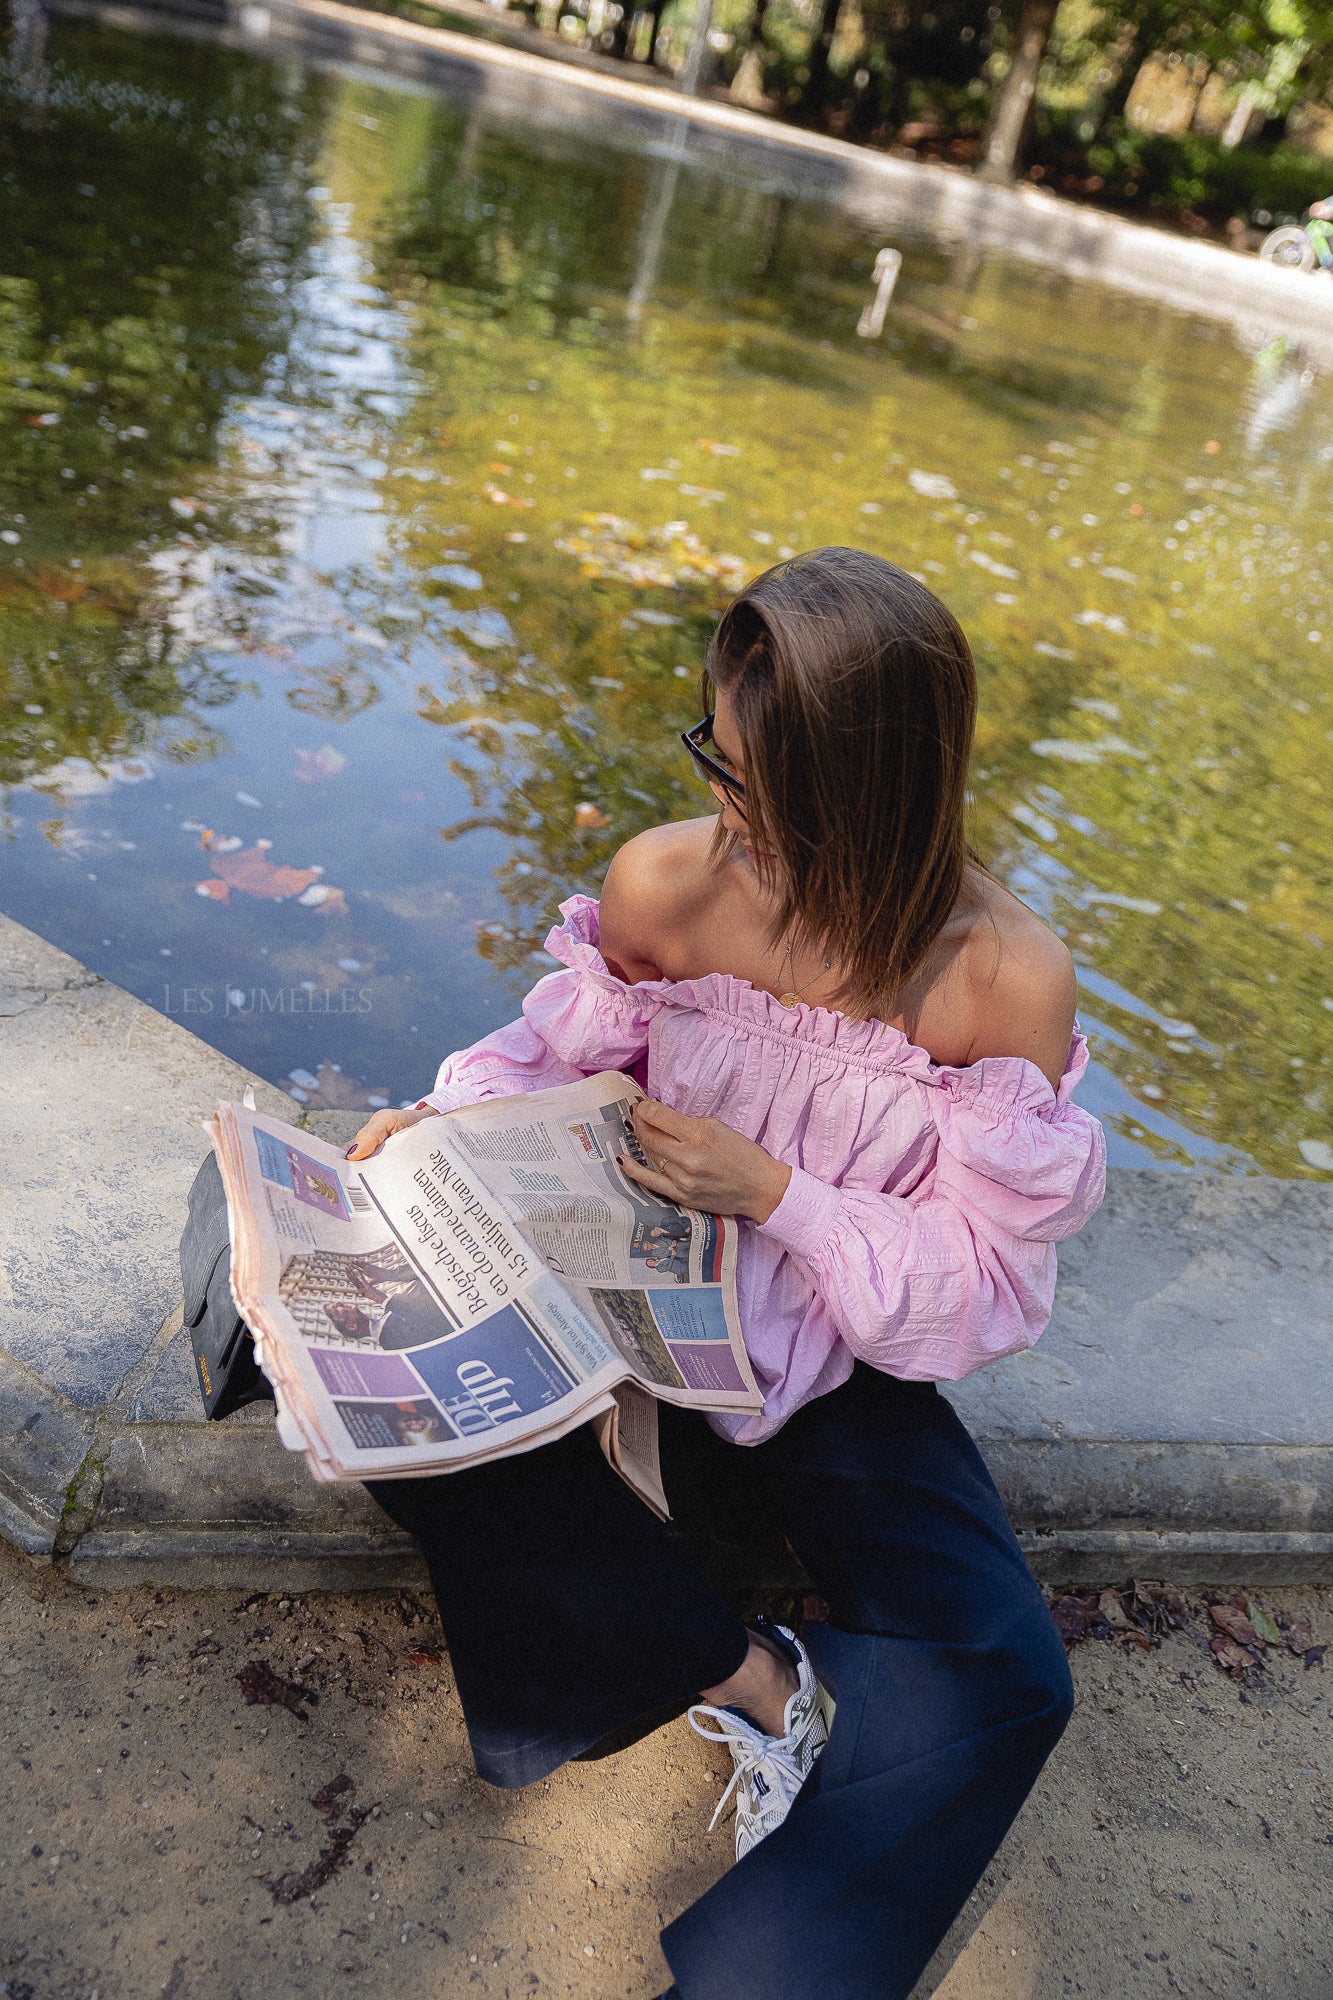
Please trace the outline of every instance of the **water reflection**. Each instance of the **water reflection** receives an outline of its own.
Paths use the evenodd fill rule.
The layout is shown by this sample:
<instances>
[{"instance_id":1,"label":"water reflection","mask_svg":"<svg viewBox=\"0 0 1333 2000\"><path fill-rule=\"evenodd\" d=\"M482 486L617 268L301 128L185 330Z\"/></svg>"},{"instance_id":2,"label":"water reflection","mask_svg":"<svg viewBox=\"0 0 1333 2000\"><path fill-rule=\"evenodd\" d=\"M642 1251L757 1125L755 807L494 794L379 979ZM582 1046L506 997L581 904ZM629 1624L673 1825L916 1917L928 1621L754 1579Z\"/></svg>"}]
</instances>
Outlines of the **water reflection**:
<instances>
[{"instance_id":1,"label":"water reflection","mask_svg":"<svg viewBox=\"0 0 1333 2000\"><path fill-rule=\"evenodd\" d=\"M794 548L856 540L915 569L952 604L974 639L983 685L976 838L999 872L1066 934L1081 964L1097 1062L1088 1090L1123 1159L1305 1174L1333 1168L1326 799L1333 630L1323 632L1330 424L1309 359L964 249L903 240L904 266L879 340L856 336L882 236L818 205L702 169L680 142L650 157L506 127L432 97L273 65L202 43L131 37L68 22L10 66L0 189L0 616L5 632L3 906L314 1103L418 1095L439 1054L505 1017L536 969L555 902L597 884L613 850L639 826L703 808L674 736L695 715L697 667L713 616L745 576Z\"/></svg>"},{"instance_id":2,"label":"water reflection","mask_svg":"<svg viewBox=\"0 0 1333 2000\"><path fill-rule=\"evenodd\" d=\"M1247 397L1249 413L1245 431L1245 446L1256 455L1274 434L1298 422L1306 408L1316 381L1316 370L1300 345L1281 335L1259 346Z\"/></svg>"}]
</instances>

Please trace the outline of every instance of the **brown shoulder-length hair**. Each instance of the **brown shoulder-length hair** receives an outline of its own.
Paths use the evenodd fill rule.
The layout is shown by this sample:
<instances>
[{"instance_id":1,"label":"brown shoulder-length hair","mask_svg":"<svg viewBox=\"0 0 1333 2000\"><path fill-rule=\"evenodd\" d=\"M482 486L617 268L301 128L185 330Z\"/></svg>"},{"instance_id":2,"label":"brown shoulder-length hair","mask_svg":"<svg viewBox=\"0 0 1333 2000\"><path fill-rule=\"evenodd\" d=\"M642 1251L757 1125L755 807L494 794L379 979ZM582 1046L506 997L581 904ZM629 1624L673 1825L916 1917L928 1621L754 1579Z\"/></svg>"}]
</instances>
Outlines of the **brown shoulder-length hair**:
<instances>
[{"instance_id":1,"label":"brown shoulder-length hair","mask_svg":"<svg viewBox=\"0 0 1333 2000\"><path fill-rule=\"evenodd\" d=\"M965 832L967 781L976 710L976 674L968 642L955 618L931 592L902 569L869 553L837 545L801 555L760 575L730 604L714 635L704 666L704 694L710 709L715 688L729 695L744 750L747 819L762 864L780 901L770 934L774 945L794 936L844 970L837 1002L868 1016L892 1017L895 999L937 938L959 899L970 851ZM719 832L718 854L730 844Z\"/></svg>"}]
</instances>

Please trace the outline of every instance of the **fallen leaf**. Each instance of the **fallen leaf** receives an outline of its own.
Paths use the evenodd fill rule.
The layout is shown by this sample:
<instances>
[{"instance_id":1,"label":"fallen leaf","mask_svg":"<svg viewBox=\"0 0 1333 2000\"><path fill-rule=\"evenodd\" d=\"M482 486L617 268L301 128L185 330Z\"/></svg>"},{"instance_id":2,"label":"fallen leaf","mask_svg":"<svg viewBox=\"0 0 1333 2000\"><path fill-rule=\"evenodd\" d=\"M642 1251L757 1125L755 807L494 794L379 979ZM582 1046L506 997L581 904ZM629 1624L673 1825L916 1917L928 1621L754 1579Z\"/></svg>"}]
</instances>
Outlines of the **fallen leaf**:
<instances>
[{"instance_id":1,"label":"fallen leaf","mask_svg":"<svg viewBox=\"0 0 1333 2000\"><path fill-rule=\"evenodd\" d=\"M311 1797L310 1803L328 1819L336 1819L351 1802L356 1789L355 1782L347 1773L341 1772L331 1779Z\"/></svg>"},{"instance_id":2,"label":"fallen leaf","mask_svg":"<svg viewBox=\"0 0 1333 2000\"><path fill-rule=\"evenodd\" d=\"M328 914L346 914L348 908L344 892L341 888L320 882L311 885L296 900L303 906L322 909Z\"/></svg>"},{"instance_id":3,"label":"fallen leaf","mask_svg":"<svg viewBox=\"0 0 1333 2000\"><path fill-rule=\"evenodd\" d=\"M1055 1599L1049 1607L1059 1635L1067 1646L1079 1643L1091 1636L1109 1637L1109 1628L1094 1597L1065 1594Z\"/></svg>"},{"instance_id":4,"label":"fallen leaf","mask_svg":"<svg viewBox=\"0 0 1333 2000\"><path fill-rule=\"evenodd\" d=\"M1245 1612L1236 1603L1229 1602L1209 1606L1210 1619L1226 1637L1240 1646L1260 1650L1262 1642Z\"/></svg>"},{"instance_id":5,"label":"fallen leaf","mask_svg":"<svg viewBox=\"0 0 1333 2000\"><path fill-rule=\"evenodd\" d=\"M580 830L601 830L610 825L610 816L601 811L595 804L585 801L577 804L574 813L574 826Z\"/></svg>"},{"instance_id":6,"label":"fallen leaf","mask_svg":"<svg viewBox=\"0 0 1333 2000\"><path fill-rule=\"evenodd\" d=\"M294 775L300 780L308 784L316 784L338 774L346 767L347 757L330 745L326 744L314 751L299 748L295 749L296 765Z\"/></svg>"},{"instance_id":7,"label":"fallen leaf","mask_svg":"<svg viewBox=\"0 0 1333 2000\"><path fill-rule=\"evenodd\" d=\"M437 1666L441 1664L442 1656L439 1650L421 1648L408 1650L407 1658L410 1663L416 1666Z\"/></svg>"},{"instance_id":8,"label":"fallen leaf","mask_svg":"<svg viewBox=\"0 0 1333 2000\"><path fill-rule=\"evenodd\" d=\"M1230 1639L1218 1634L1210 1640L1210 1650L1219 1665L1235 1679L1242 1679L1258 1665L1258 1657Z\"/></svg>"},{"instance_id":9,"label":"fallen leaf","mask_svg":"<svg viewBox=\"0 0 1333 2000\"><path fill-rule=\"evenodd\" d=\"M289 1872L266 1883L276 1904L288 1905L308 1897L326 1884L347 1861L349 1847L369 1815L369 1808L353 1808L350 1821L335 1830L327 1847L300 1873Z\"/></svg>"},{"instance_id":10,"label":"fallen leaf","mask_svg":"<svg viewBox=\"0 0 1333 2000\"><path fill-rule=\"evenodd\" d=\"M319 868L299 869L272 863L267 856L271 841L261 839L252 847L233 854L213 854L214 873L227 889L235 889L267 900L282 900L299 895L316 882L321 872ZM210 888L200 891L226 901L227 897Z\"/></svg>"},{"instance_id":11,"label":"fallen leaf","mask_svg":"<svg viewBox=\"0 0 1333 2000\"><path fill-rule=\"evenodd\" d=\"M236 1676L248 1705L281 1705L302 1720L307 1719L302 1703L318 1704L319 1694L283 1679L274 1672L267 1661L247 1661Z\"/></svg>"},{"instance_id":12,"label":"fallen leaf","mask_svg":"<svg viewBox=\"0 0 1333 2000\"><path fill-rule=\"evenodd\" d=\"M1246 1601L1245 1610L1251 1624L1258 1637L1268 1645L1276 1646L1282 1643L1282 1635L1272 1621L1254 1601Z\"/></svg>"},{"instance_id":13,"label":"fallen leaf","mask_svg":"<svg viewBox=\"0 0 1333 2000\"><path fill-rule=\"evenodd\" d=\"M48 600L66 603L75 603L87 595L89 586L86 580L65 576L44 568L36 572L33 579L35 588Z\"/></svg>"},{"instance_id":14,"label":"fallen leaf","mask_svg":"<svg viewBox=\"0 0 1333 2000\"><path fill-rule=\"evenodd\" d=\"M1173 1587L1155 1580L1137 1580L1130 1585L1133 1613L1144 1621L1154 1637L1161 1638L1168 1630L1185 1628L1190 1618L1190 1606L1184 1595Z\"/></svg>"},{"instance_id":15,"label":"fallen leaf","mask_svg":"<svg viewBox=\"0 0 1333 2000\"><path fill-rule=\"evenodd\" d=\"M1292 1622L1288 1627L1285 1634L1285 1644L1292 1653L1301 1657L1314 1646L1313 1629L1309 1617L1303 1617Z\"/></svg>"}]
</instances>

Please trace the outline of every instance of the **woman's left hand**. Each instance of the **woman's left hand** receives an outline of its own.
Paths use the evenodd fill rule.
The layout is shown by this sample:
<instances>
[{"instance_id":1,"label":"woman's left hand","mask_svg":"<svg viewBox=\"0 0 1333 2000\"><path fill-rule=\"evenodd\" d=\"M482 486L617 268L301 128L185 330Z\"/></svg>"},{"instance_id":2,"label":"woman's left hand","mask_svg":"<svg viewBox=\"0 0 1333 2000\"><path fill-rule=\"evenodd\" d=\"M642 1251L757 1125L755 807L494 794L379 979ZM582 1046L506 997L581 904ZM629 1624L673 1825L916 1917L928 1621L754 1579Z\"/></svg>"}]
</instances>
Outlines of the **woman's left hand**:
<instances>
[{"instance_id":1,"label":"woman's left hand","mask_svg":"<svg viewBox=\"0 0 1333 2000\"><path fill-rule=\"evenodd\" d=\"M743 1216L766 1223L782 1199L791 1177L791 1168L718 1119L688 1117L650 1098L637 1101L633 1114L636 1135L657 1171L646 1169L630 1157L621 1156L619 1163L626 1175L648 1189L686 1207L717 1214Z\"/></svg>"}]
</instances>

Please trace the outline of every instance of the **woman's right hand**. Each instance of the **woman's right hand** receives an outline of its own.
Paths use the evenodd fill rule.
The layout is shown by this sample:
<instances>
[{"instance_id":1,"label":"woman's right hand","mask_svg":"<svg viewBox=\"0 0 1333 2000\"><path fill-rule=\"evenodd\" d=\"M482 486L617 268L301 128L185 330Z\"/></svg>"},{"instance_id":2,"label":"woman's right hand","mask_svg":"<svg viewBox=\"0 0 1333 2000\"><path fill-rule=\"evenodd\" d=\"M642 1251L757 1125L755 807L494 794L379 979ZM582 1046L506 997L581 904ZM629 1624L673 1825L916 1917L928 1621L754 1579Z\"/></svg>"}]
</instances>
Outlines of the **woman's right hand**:
<instances>
[{"instance_id":1,"label":"woman's right hand","mask_svg":"<svg viewBox=\"0 0 1333 2000\"><path fill-rule=\"evenodd\" d=\"M364 1160L376 1152L388 1138L397 1132L411 1127L425 1118L440 1115L431 1108L386 1108L376 1112L361 1129L352 1143L346 1150L345 1158L355 1161Z\"/></svg>"}]
</instances>

